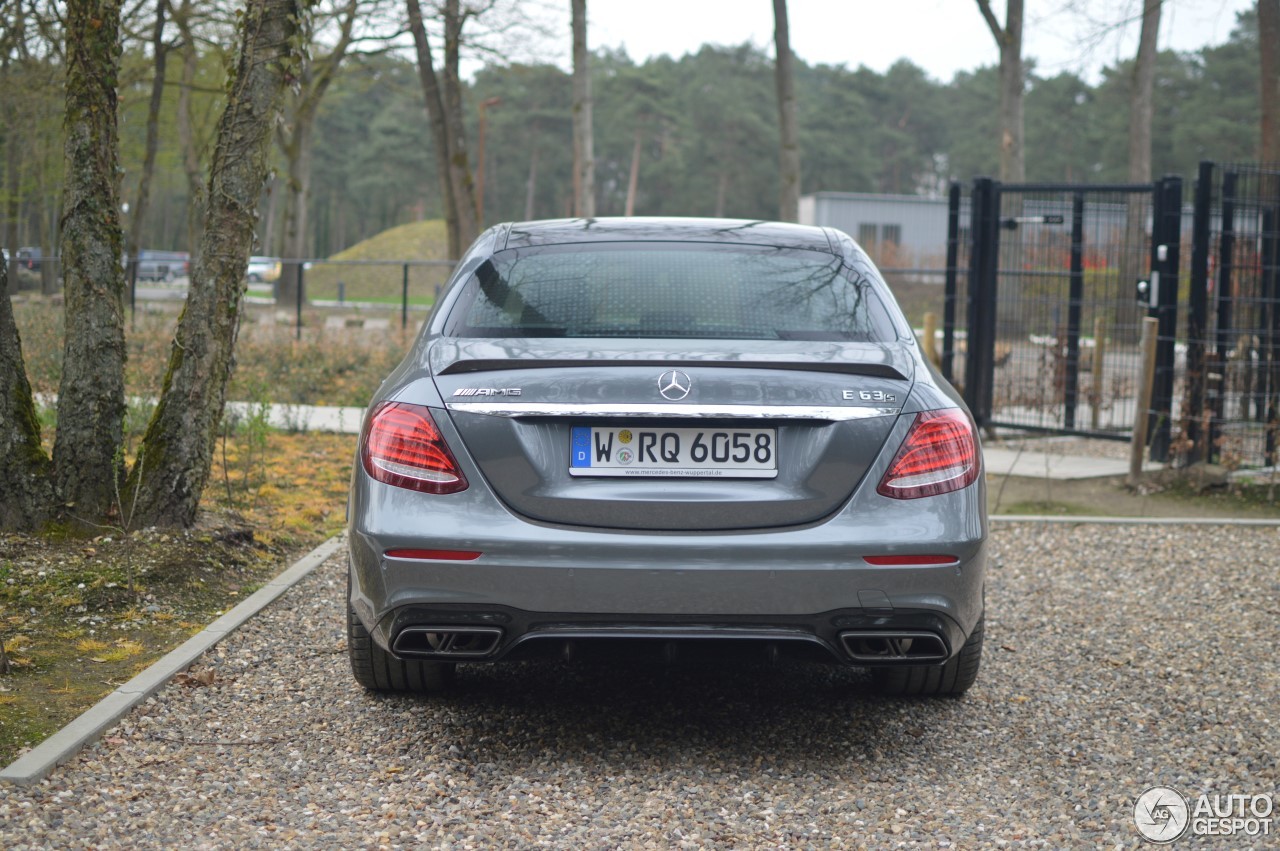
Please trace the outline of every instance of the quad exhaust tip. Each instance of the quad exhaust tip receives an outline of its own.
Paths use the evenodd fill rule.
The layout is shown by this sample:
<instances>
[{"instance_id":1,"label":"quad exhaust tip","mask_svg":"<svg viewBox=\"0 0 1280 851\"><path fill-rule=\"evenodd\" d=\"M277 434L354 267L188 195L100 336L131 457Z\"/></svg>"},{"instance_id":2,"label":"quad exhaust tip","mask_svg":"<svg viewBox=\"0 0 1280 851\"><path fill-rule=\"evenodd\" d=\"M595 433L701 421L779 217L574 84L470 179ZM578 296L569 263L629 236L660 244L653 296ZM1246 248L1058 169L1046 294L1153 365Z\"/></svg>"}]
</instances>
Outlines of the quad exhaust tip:
<instances>
[{"instance_id":1,"label":"quad exhaust tip","mask_svg":"<svg viewBox=\"0 0 1280 851\"><path fill-rule=\"evenodd\" d=\"M840 633L839 637L846 653L856 662L875 664L916 664L945 661L948 657L946 644L938 634L925 631L848 631Z\"/></svg>"},{"instance_id":2,"label":"quad exhaust tip","mask_svg":"<svg viewBox=\"0 0 1280 851\"><path fill-rule=\"evenodd\" d=\"M418 626L403 628L396 638L391 649L394 654L405 657L445 659L472 659L486 657L495 651L502 637L502 630L495 627L450 626Z\"/></svg>"}]
</instances>

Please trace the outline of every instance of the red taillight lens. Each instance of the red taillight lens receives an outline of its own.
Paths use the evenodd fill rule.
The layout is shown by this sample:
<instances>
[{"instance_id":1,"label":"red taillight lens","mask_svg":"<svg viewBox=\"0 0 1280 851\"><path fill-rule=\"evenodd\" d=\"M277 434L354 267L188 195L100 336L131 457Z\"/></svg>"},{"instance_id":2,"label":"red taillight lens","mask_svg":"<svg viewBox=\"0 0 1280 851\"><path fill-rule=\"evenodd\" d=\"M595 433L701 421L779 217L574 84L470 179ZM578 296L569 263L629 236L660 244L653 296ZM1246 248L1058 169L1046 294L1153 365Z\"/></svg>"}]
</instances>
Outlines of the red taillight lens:
<instances>
[{"instance_id":1,"label":"red taillight lens","mask_svg":"<svg viewBox=\"0 0 1280 851\"><path fill-rule=\"evenodd\" d=\"M365 470L375 481L432 494L456 493L467 488L468 484L426 407L407 403L382 403L373 412L367 422L362 438L360 456Z\"/></svg>"},{"instance_id":2,"label":"red taillight lens","mask_svg":"<svg viewBox=\"0 0 1280 851\"><path fill-rule=\"evenodd\" d=\"M895 499L909 499L937 495L965 488L976 480L980 471L980 460L973 426L967 416L957 408L919 413L877 489L878 494Z\"/></svg>"}]
</instances>

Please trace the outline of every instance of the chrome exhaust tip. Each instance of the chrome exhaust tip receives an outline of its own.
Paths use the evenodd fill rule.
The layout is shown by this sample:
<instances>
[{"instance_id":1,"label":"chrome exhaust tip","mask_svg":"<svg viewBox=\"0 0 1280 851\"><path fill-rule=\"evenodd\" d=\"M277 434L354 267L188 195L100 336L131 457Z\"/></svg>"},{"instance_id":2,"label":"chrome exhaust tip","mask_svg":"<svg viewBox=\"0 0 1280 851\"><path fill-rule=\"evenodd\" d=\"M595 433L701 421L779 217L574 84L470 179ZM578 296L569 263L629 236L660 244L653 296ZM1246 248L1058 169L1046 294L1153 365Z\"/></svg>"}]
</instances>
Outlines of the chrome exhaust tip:
<instances>
[{"instance_id":1,"label":"chrome exhaust tip","mask_svg":"<svg viewBox=\"0 0 1280 851\"><path fill-rule=\"evenodd\" d=\"M945 661L948 657L946 642L936 633L924 631L878 630L874 631L848 631L838 634L845 651L853 661L870 664L920 664Z\"/></svg>"},{"instance_id":2,"label":"chrome exhaust tip","mask_svg":"<svg viewBox=\"0 0 1280 851\"><path fill-rule=\"evenodd\" d=\"M502 630L495 627L451 626L412 626L401 630L390 649L396 655L409 658L455 659L481 658L492 654L497 648L502 636Z\"/></svg>"}]
</instances>

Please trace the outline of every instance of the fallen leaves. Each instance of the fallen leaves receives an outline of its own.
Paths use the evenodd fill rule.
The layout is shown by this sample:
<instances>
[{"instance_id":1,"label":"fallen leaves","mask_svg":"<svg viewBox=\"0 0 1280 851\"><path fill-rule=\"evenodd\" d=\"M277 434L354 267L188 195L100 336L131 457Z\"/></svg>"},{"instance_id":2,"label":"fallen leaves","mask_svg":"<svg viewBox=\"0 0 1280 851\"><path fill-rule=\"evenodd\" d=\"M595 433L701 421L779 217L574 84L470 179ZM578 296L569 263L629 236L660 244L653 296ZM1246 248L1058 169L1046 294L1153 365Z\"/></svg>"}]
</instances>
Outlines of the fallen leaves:
<instances>
[{"instance_id":1,"label":"fallen leaves","mask_svg":"<svg viewBox=\"0 0 1280 851\"><path fill-rule=\"evenodd\" d=\"M216 673L213 669L205 669L194 673L181 672L174 676L174 680L177 684L188 687L209 687L219 680Z\"/></svg>"}]
</instances>

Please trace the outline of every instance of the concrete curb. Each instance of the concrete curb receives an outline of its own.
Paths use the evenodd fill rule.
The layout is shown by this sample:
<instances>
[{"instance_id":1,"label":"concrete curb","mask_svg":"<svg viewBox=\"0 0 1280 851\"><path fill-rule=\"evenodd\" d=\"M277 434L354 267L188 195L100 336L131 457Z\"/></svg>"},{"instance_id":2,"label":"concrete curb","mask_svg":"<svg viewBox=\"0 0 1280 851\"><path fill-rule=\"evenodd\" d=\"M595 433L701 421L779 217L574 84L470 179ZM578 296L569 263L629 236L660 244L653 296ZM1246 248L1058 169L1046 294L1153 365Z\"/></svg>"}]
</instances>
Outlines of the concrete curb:
<instances>
[{"instance_id":1,"label":"concrete curb","mask_svg":"<svg viewBox=\"0 0 1280 851\"><path fill-rule=\"evenodd\" d=\"M1210 526L1214 525L1235 526L1280 527L1280 519L1254 518L1216 518L1142 517L1088 516L996 515L989 515L989 521L994 521L1030 523L1034 522L1047 523L1130 525L1187 525Z\"/></svg>"},{"instance_id":2,"label":"concrete curb","mask_svg":"<svg viewBox=\"0 0 1280 851\"><path fill-rule=\"evenodd\" d=\"M141 702L164 686L174 676L187 668L204 653L296 584L337 551L345 539L339 535L324 542L279 575L194 636L108 695L69 724L0 771L0 782L26 786L41 781L57 766L65 763Z\"/></svg>"}]
</instances>

